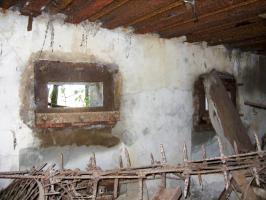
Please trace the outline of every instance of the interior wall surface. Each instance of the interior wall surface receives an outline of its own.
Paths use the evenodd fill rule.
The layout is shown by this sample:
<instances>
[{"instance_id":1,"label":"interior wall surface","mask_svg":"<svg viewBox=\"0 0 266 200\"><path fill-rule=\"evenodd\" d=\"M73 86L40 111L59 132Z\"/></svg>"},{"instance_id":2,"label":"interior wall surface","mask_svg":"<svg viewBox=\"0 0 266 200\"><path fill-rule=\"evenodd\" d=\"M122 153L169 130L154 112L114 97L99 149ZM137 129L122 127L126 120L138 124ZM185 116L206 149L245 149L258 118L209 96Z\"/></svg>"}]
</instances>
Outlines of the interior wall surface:
<instances>
[{"instance_id":1,"label":"interior wall surface","mask_svg":"<svg viewBox=\"0 0 266 200\"><path fill-rule=\"evenodd\" d=\"M136 35L129 29L120 28L113 30L102 29L99 24L84 22L78 25L65 24L60 16L56 18L45 16L34 18L32 31L27 31L28 18L11 11L0 12L0 111L1 115L0 126L0 171L16 170L30 167L44 162L55 163L60 163L60 154L64 153L64 162L65 168L76 168L85 169L91 153L95 152L98 164L105 170L119 166L119 156L124 147L128 148L133 166L149 164L150 153L152 152L156 160L160 159L160 144L164 145L168 162L172 164L182 162L182 150L184 142L191 149L193 102L193 88L194 82L200 74L206 73L213 69L230 73L245 84L238 92L245 95L239 99L241 109L244 113L244 120L246 124L253 123L260 135L265 132L264 111L254 110L243 105L243 98L265 100L265 85L262 84L259 91L249 87L252 81L248 70L260 69L265 71L265 66L260 68L261 63L265 63L261 57L253 54L226 50L223 46L207 47L205 43L191 44L184 42L185 38L163 39L154 34ZM72 129L38 131L34 128L34 102L33 85L34 81L33 62L42 59L76 62L93 62L117 65L122 78L122 86L120 112L122 118L112 129L101 129L100 127ZM0 186L6 186L6 181L0 180ZM251 79L245 79L246 75Z\"/></svg>"}]
</instances>

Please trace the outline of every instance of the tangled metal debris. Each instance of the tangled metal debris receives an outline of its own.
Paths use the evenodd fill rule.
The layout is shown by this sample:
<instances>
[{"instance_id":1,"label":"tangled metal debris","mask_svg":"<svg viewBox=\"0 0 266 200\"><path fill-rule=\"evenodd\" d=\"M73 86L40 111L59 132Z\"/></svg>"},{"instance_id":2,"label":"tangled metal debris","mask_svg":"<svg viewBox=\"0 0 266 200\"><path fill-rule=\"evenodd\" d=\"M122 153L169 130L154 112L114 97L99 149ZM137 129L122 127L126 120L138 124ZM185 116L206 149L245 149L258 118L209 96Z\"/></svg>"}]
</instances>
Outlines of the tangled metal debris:
<instances>
[{"instance_id":1,"label":"tangled metal debris","mask_svg":"<svg viewBox=\"0 0 266 200\"><path fill-rule=\"evenodd\" d=\"M191 176L198 176L200 185L202 182L202 175L213 174L224 174L225 188L229 187L233 171L238 171L245 172L246 177L253 177L259 186L261 183L260 172L266 168L266 151L262 150L256 134L254 132L257 145L257 151L253 152L239 154L236 145L235 148L236 155L225 156L223 152L223 145L218 137L218 142L221 156L212 158L206 158L206 150L202 146L202 153L203 159L194 161L188 159L186 144L183 148L183 157L184 161L182 164L172 165L167 164L166 154L163 145L160 145L161 161L155 161L151 153L151 165L142 167L132 167L128 150L124 150L126 162L126 167L123 167L122 155L120 158L119 163L120 168L111 170L103 170L97 166L95 153L92 155L86 171L64 169L62 165L60 170L55 169L55 165L49 166L46 164L37 169L33 167L30 171L0 172L0 179L16 179L5 189L0 192L1 199L57 199L99 199L104 200L111 199L115 199L119 197L119 185L123 183L134 182L138 182L139 191L138 195L138 199L143 199L143 191L144 181L157 179L161 179L161 185L159 190L165 189L167 192L166 183L166 179L171 176L184 181L183 197L187 197L189 190ZM170 199L180 199L181 193L179 186L175 189L169 189L174 193ZM63 166L63 156L61 156ZM167 199L158 197L157 199ZM168 194L162 192L160 194Z\"/></svg>"}]
</instances>

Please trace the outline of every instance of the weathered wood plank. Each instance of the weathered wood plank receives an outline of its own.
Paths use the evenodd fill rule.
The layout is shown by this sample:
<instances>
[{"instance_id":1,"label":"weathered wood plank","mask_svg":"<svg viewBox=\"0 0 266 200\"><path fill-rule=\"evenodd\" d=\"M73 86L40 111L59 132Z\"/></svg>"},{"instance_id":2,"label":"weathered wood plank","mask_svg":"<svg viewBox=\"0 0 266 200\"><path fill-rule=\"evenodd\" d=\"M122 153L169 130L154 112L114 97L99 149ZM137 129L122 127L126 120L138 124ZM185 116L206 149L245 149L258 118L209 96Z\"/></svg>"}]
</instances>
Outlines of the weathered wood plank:
<instances>
[{"instance_id":1,"label":"weathered wood plank","mask_svg":"<svg viewBox=\"0 0 266 200\"><path fill-rule=\"evenodd\" d=\"M196 23L193 18L179 22L175 22L171 25L160 28L157 31L164 37L170 38L171 37L175 37L188 34L203 29L209 28L218 24L222 25L222 24L231 22L235 20L257 15L266 11L266 1L260 0L250 0L248 1L244 1L240 3L234 4L232 6L228 6L222 9L215 10L214 12L206 13L198 16L198 20ZM149 29L144 32L150 31Z\"/></svg>"},{"instance_id":2,"label":"weathered wood plank","mask_svg":"<svg viewBox=\"0 0 266 200\"><path fill-rule=\"evenodd\" d=\"M156 193L154 198L152 199L155 200L176 200L180 199L182 193L180 188L179 187L175 188L163 188L163 187L159 189Z\"/></svg>"},{"instance_id":3,"label":"weathered wood plank","mask_svg":"<svg viewBox=\"0 0 266 200\"><path fill-rule=\"evenodd\" d=\"M99 124L103 124L112 125L116 123L119 119L120 116L118 111L111 111L107 112L85 112L63 113L36 113L36 126L41 128L56 127L77 126L81 126Z\"/></svg>"},{"instance_id":4,"label":"weathered wood plank","mask_svg":"<svg viewBox=\"0 0 266 200\"><path fill-rule=\"evenodd\" d=\"M211 118L212 123L218 123L219 127L215 126L214 127L218 135L223 138L225 137L230 143L233 147L235 141L237 145L240 152L247 152L253 149L250 139L248 136L247 131L242 122L237 111L230 98L216 71L213 71L205 76L204 81L205 92L208 100L209 105L214 105L214 110L209 109L209 113Z\"/></svg>"},{"instance_id":5,"label":"weathered wood plank","mask_svg":"<svg viewBox=\"0 0 266 200\"><path fill-rule=\"evenodd\" d=\"M106 6L112 3L115 0L102 0L100 1L94 0L86 3L80 4L79 9L74 12L70 14L66 20L66 22L74 23L76 24L81 22L82 21L87 19L94 14L95 14L105 7Z\"/></svg>"}]
</instances>

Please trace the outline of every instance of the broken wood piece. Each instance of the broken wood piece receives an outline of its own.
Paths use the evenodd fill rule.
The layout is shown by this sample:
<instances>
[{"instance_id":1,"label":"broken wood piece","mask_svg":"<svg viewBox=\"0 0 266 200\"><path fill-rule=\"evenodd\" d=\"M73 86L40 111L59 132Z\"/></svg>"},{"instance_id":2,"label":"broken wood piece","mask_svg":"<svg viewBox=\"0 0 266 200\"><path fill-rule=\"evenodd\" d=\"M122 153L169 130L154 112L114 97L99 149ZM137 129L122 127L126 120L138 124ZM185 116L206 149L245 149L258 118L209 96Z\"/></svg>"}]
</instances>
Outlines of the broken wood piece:
<instances>
[{"instance_id":1,"label":"broken wood piece","mask_svg":"<svg viewBox=\"0 0 266 200\"><path fill-rule=\"evenodd\" d=\"M64 167L64 158L63 153L60 154L61 162L61 168L63 171Z\"/></svg>"},{"instance_id":2,"label":"broken wood piece","mask_svg":"<svg viewBox=\"0 0 266 200\"><path fill-rule=\"evenodd\" d=\"M198 174L199 185L201 186L201 190L203 190L203 183L201 174Z\"/></svg>"},{"instance_id":3,"label":"broken wood piece","mask_svg":"<svg viewBox=\"0 0 266 200\"><path fill-rule=\"evenodd\" d=\"M95 200L96 200L97 196L98 188L98 180L94 180L93 185L93 194L92 199Z\"/></svg>"},{"instance_id":4,"label":"broken wood piece","mask_svg":"<svg viewBox=\"0 0 266 200\"><path fill-rule=\"evenodd\" d=\"M235 154L239 154L238 148L236 142L234 140L234 148Z\"/></svg>"},{"instance_id":5,"label":"broken wood piece","mask_svg":"<svg viewBox=\"0 0 266 200\"><path fill-rule=\"evenodd\" d=\"M126 147L125 146L124 151L127 163L127 167L131 167L131 162L130 158L129 153Z\"/></svg>"},{"instance_id":6,"label":"broken wood piece","mask_svg":"<svg viewBox=\"0 0 266 200\"><path fill-rule=\"evenodd\" d=\"M253 129L255 128L251 128L251 130L255 138L256 145L257 147L257 151L260 152L262 151L261 145L257 134L255 130Z\"/></svg>"},{"instance_id":7,"label":"broken wood piece","mask_svg":"<svg viewBox=\"0 0 266 200\"><path fill-rule=\"evenodd\" d=\"M256 167L253 167L252 170L253 171L255 180L257 185L260 186L260 180L258 172Z\"/></svg>"},{"instance_id":8,"label":"broken wood piece","mask_svg":"<svg viewBox=\"0 0 266 200\"><path fill-rule=\"evenodd\" d=\"M233 179L235 178L231 178L229 187L228 188L227 190L226 187L220 195L218 199L219 200L228 200L228 198L231 194L231 193L235 191L240 192L241 192L235 180ZM240 199L239 197L238 199Z\"/></svg>"},{"instance_id":9,"label":"broken wood piece","mask_svg":"<svg viewBox=\"0 0 266 200\"><path fill-rule=\"evenodd\" d=\"M121 154L119 157L119 167L122 168L123 168L123 162Z\"/></svg>"},{"instance_id":10,"label":"broken wood piece","mask_svg":"<svg viewBox=\"0 0 266 200\"><path fill-rule=\"evenodd\" d=\"M115 199L118 197L118 193L119 183L119 179L116 178L114 181L114 190L113 195Z\"/></svg>"},{"instance_id":11,"label":"broken wood piece","mask_svg":"<svg viewBox=\"0 0 266 200\"><path fill-rule=\"evenodd\" d=\"M190 175L189 174L187 175L186 176L184 184L184 198L186 198L188 194L190 182Z\"/></svg>"},{"instance_id":12,"label":"broken wood piece","mask_svg":"<svg viewBox=\"0 0 266 200\"><path fill-rule=\"evenodd\" d=\"M161 178L162 176L161 181L161 186L162 188L166 188L166 173L162 173Z\"/></svg>"},{"instance_id":13,"label":"broken wood piece","mask_svg":"<svg viewBox=\"0 0 266 200\"><path fill-rule=\"evenodd\" d=\"M202 158L203 160L207 159L206 148L205 150L205 145L203 145L201 146L202 154Z\"/></svg>"},{"instance_id":14,"label":"broken wood piece","mask_svg":"<svg viewBox=\"0 0 266 200\"><path fill-rule=\"evenodd\" d=\"M163 187L159 188L154 197L152 200L176 200L180 199L182 193L180 188L179 187L173 188L161 188Z\"/></svg>"},{"instance_id":15,"label":"broken wood piece","mask_svg":"<svg viewBox=\"0 0 266 200\"><path fill-rule=\"evenodd\" d=\"M162 164L166 164L167 163L165 151L163 145L164 144L160 144L160 152L161 154Z\"/></svg>"},{"instance_id":16,"label":"broken wood piece","mask_svg":"<svg viewBox=\"0 0 266 200\"><path fill-rule=\"evenodd\" d=\"M225 154L224 156L224 149L220 138L218 135L217 139L219 148L220 156L221 157L223 162L225 162L224 158Z\"/></svg>"},{"instance_id":17,"label":"broken wood piece","mask_svg":"<svg viewBox=\"0 0 266 200\"><path fill-rule=\"evenodd\" d=\"M142 200L143 198L143 180L141 177L139 180L139 189L138 200Z\"/></svg>"},{"instance_id":18,"label":"broken wood piece","mask_svg":"<svg viewBox=\"0 0 266 200\"><path fill-rule=\"evenodd\" d=\"M184 142L183 149L183 158L184 162L188 161L188 156L186 144Z\"/></svg>"},{"instance_id":19,"label":"broken wood piece","mask_svg":"<svg viewBox=\"0 0 266 200\"><path fill-rule=\"evenodd\" d=\"M227 171L225 170L223 174L224 175L225 189L227 190L229 187L230 183L230 179Z\"/></svg>"},{"instance_id":20,"label":"broken wood piece","mask_svg":"<svg viewBox=\"0 0 266 200\"><path fill-rule=\"evenodd\" d=\"M152 152L150 155L151 161L151 165L154 165L155 162L154 159Z\"/></svg>"},{"instance_id":21,"label":"broken wood piece","mask_svg":"<svg viewBox=\"0 0 266 200\"><path fill-rule=\"evenodd\" d=\"M246 178L243 172L239 171L232 173L232 177L233 177L236 183L241 191L242 195L242 198L240 199L251 200L259 200L259 199L256 195L251 187L249 182Z\"/></svg>"},{"instance_id":22,"label":"broken wood piece","mask_svg":"<svg viewBox=\"0 0 266 200\"><path fill-rule=\"evenodd\" d=\"M31 31L32 29L33 20L33 16L31 15L29 15L28 20L27 31Z\"/></svg>"},{"instance_id":23,"label":"broken wood piece","mask_svg":"<svg viewBox=\"0 0 266 200\"><path fill-rule=\"evenodd\" d=\"M118 187L119 182L124 183L139 182L139 195L134 194L138 199L143 199L143 181L155 180L165 174L167 179L176 178L183 180L185 180L184 189L184 196L188 196L190 185L190 177L195 175L199 177L199 182L202 182L201 176L209 174L225 174L226 184L231 177L230 172L242 172L241 176L235 178L237 182L240 182L247 177L254 177L257 172L261 179L261 170L266 167L265 159L266 157L266 151L260 152L261 158L258 151L255 152L245 153L234 155L230 155L225 157L226 162L222 162L222 159L216 157L203 160L191 160L175 165L162 165L162 164L119 169L119 168L108 170L100 170L91 168L86 171L82 171L78 169L74 170L55 170L53 165L47 169L36 172L36 170L19 172L6 172L0 173L0 178L7 179L20 179L13 182L14 183L18 183L18 185L29 186L26 192L26 196L30 196L31 192L33 192L35 196L38 189L38 185L33 186L34 179L40 181L43 186L45 194L52 194L48 197L55 199L60 195L55 193L59 191L61 195L66 195L67 198L80 199L98 199L102 198L107 199L111 199L115 196L119 196ZM0 199L12 189L0 191ZM242 194L249 195L249 191L245 192L245 188L244 186ZM95 156L91 156L91 162L96 161ZM19 193L23 193L23 187ZM253 168L257 168L255 173ZM246 185L250 187L250 182ZM17 188L16 185L11 188ZM227 193L230 187L227 187ZM25 200L29 200L28 198L24 198ZM184 147L184 152L187 150ZM165 187L159 187L162 188L168 189ZM165 186L163 184L159 186ZM83 196L79 194L85 194ZM14 199L10 197L9 199Z\"/></svg>"},{"instance_id":24,"label":"broken wood piece","mask_svg":"<svg viewBox=\"0 0 266 200\"><path fill-rule=\"evenodd\" d=\"M96 169L97 167L95 153L92 153L92 157L91 155L90 160L88 168L91 169Z\"/></svg>"}]
</instances>

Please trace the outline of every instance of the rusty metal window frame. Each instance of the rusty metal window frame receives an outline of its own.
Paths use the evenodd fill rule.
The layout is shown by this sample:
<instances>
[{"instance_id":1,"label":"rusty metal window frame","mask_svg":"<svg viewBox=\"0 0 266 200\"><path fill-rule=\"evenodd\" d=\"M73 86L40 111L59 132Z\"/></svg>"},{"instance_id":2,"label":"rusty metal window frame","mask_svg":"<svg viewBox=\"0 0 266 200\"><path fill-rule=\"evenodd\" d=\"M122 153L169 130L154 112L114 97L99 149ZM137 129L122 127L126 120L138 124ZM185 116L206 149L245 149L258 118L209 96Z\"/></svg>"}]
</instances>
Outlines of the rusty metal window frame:
<instances>
[{"instance_id":1,"label":"rusty metal window frame","mask_svg":"<svg viewBox=\"0 0 266 200\"><path fill-rule=\"evenodd\" d=\"M77 63L41 60L34 63L34 88L36 109L35 110L35 116L36 126L40 128L62 127L71 126L83 126L97 124L111 125L115 124L119 117L119 112L115 105L114 87L115 89L114 75L118 72L115 70L110 70L110 67L106 65L102 65L94 63ZM103 106L101 107L66 108L48 108L48 91L47 84L50 82L72 83L103 82Z\"/></svg>"}]
</instances>

